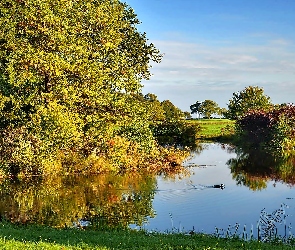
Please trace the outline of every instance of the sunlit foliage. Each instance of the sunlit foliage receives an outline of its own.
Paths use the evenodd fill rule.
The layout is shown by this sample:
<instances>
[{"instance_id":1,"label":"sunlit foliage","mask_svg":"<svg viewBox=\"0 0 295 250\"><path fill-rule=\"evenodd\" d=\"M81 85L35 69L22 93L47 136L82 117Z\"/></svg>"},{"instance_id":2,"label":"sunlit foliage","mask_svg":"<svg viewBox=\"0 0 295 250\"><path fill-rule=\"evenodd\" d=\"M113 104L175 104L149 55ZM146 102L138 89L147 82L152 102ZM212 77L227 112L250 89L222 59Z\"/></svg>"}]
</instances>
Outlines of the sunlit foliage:
<instances>
[{"instance_id":1,"label":"sunlit foliage","mask_svg":"<svg viewBox=\"0 0 295 250\"><path fill-rule=\"evenodd\" d=\"M218 114L219 110L219 106L218 105L215 101L209 100L204 100L201 104L199 108L199 112L205 117L210 119L213 114Z\"/></svg>"},{"instance_id":2,"label":"sunlit foliage","mask_svg":"<svg viewBox=\"0 0 295 250\"><path fill-rule=\"evenodd\" d=\"M241 117L248 112L252 110L269 110L272 106L270 99L271 98L264 94L264 90L261 88L257 86L248 86L250 87L246 87L243 91L233 93L233 97L229 100L228 106L228 110L226 114L226 118L233 119L237 119Z\"/></svg>"},{"instance_id":3,"label":"sunlit foliage","mask_svg":"<svg viewBox=\"0 0 295 250\"><path fill-rule=\"evenodd\" d=\"M1 171L14 175L20 173L25 175L29 174L56 173L64 169L73 169L80 171L100 172L106 169L118 171L132 167L143 166L143 162L147 163L150 158L155 157L159 158L161 151L158 147L150 127L150 120L165 118L161 112L147 112L149 106L140 98L142 85L141 80L150 78L150 61L160 62L161 56L153 44L149 43L145 33L141 33L136 29L139 22L133 10L128 5L117 0L64 1L60 0L20 1L9 0L0 2L0 141ZM153 105L153 110L162 109L159 105Z\"/></svg>"}]
</instances>

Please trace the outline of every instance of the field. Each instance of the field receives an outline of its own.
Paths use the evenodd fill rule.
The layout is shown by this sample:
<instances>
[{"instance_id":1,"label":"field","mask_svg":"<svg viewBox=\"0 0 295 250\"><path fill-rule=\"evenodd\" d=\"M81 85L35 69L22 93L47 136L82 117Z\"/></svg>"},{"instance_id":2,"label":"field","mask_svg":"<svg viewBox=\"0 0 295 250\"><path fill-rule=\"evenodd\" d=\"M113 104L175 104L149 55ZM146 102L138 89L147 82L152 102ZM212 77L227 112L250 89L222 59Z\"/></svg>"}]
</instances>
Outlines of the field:
<instances>
[{"instance_id":1,"label":"field","mask_svg":"<svg viewBox=\"0 0 295 250\"><path fill-rule=\"evenodd\" d=\"M283 249L295 249L290 245L285 245L276 240L276 243L263 243L256 241L245 242L236 238L230 239L224 239L202 234L169 234L149 233L142 231L123 230L103 231L95 231L79 229L56 229L39 226L16 226L6 223L0 223L0 249L7 249L61 249L65 250L70 249L95 249L99 250L114 249L203 249L213 249L217 250L226 249L263 249L268 250Z\"/></svg>"},{"instance_id":2,"label":"field","mask_svg":"<svg viewBox=\"0 0 295 250\"><path fill-rule=\"evenodd\" d=\"M188 123L199 124L201 128L201 131L199 135L198 133L198 138L201 139L213 139L222 137L226 137L234 134L234 129L235 121L230 120L226 119L196 119L194 120L189 120L187 121Z\"/></svg>"}]
</instances>

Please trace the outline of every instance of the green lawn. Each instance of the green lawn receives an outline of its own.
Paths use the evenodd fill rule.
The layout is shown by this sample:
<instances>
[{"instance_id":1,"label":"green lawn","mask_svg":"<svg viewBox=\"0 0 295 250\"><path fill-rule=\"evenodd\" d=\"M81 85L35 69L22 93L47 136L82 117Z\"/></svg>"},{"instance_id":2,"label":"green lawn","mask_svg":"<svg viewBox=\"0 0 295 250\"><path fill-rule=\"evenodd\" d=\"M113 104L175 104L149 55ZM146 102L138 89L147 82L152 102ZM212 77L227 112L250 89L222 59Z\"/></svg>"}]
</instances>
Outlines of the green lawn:
<instances>
[{"instance_id":1,"label":"green lawn","mask_svg":"<svg viewBox=\"0 0 295 250\"><path fill-rule=\"evenodd\" d=\"M46 227L28 226L16 226L3 222L0 226L0 249L89 249L97 249L101 250L110 249L195 249L213 249L217 250L222 249L263 249L268 250L283 249L295 249L295 247L290 245L285 245L281 243L273 244L262 243L257 241L246 242L238 239L223 239L214 237L209 235L199 234L188 235L180 234L164 234L140 232L129 230L97 231L74 229L55 229Z\"/></svg>"},{"instance_id":2,"label":"green lawn","mask_svg":"<svg viewBox=\"0 0 295 250\"><path fill-rule=\"evenodd\" d=\"M198 136L199 139L211 139L223 136L228 136L233 134L234 133L234 129L235 121L230 120L226 119L199 119L194 120L189 120L187 121L188 123L199 124L201 128L201 132Z\"/></svg>"}]
</instances>

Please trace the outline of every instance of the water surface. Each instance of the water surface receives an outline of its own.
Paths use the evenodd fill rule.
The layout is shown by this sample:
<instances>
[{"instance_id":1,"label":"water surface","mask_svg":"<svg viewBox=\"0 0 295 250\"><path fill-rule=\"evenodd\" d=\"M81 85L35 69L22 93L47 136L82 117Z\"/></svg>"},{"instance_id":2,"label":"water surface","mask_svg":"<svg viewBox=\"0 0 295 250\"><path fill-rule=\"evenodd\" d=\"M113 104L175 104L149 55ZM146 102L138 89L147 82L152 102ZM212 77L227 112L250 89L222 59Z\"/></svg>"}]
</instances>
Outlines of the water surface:
<instances>
[{"instance_id":1,"label":"water surface","mask_svg":"<svg viewBox=\"0 0 295 250\"><path fill-rule=\"evenodd\" d=\"M294 217L287 217L287 223L294 221L295 209L295 190L294 186L281 181L268 178L262 180L265 184L261 189L253 190L247 186L239 185L231 172L228 162L232 158L237 159L237 154L228 146L216 143L210 144L203 144L204 150L199 154L194 154L196 155L185 164L190 165L196 164L201 166L191 168L193 173L190 177L175 181L168 180L162 177L157 177L157 187L159 191L156 192L153 202L153 207L156 212L157 216L149 220L149 223L145 225L145 229L163 231L172 230L187 231L193 229L207 233L211 233L215 231L215 227L223 229L227 229L229 225L233 225L239 223L242 227L246 226L249 230L253 226L255 231L260 214L263 207L267 212L271 213L277 209L284 203L290 206L285 211ZM208 186L221 183L225 183L225 189L211 188L205 188Z\"/></svg>"},{"instance_id":2,"label":"water surface","mask_svg":"<svg viewBox=\"0 0 295 250\"><path fill-rule=\"evenodd\" d=\"M8 180L0 183L0 217L15 223L35 223L58 227L71 227L84 221L91 221L93 226L101 228L105 226L128 226L156 231L174 231L187 232L193 229L197 232L214 233L216 228L225 229L238 223L243 228L245 224L248 233L252 227L257 235L257 223L264 208L267 215L280 208L283 203L289 206L283 209L288 217L278 214L284 220L282 226L275 225L281 231L285 221L287 226L294 222L295 210L295 159L289 157L273 158L256 151L243 151L224 144L212 143L204 143L193 152L193 156L185 163L191 175L187 176L183 175L174 177L156 176L150 174L130 173L123 175L115 175L109 174L94 176L63 176L40 178L34 181ZM221 183L225 185L225 189L211 187ZM290 231L295 234L294 228Z\"/></svg>"}]
</instances>

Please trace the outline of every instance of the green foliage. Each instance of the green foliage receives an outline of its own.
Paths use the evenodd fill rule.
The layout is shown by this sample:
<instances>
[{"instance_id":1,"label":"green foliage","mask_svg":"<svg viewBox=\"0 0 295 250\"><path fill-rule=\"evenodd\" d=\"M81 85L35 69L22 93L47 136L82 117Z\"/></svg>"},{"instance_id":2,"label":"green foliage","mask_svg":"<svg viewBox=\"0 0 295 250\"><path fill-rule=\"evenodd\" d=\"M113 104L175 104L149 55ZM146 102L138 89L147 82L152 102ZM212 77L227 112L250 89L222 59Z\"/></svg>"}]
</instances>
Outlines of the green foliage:
<instances>
[{"instance_id":1,"label":"green foliage","mask_svg":"<svg viewBox=\"0 0 295 250\"><path fill-rule=\"evenodd\" d=\"M212 114L223 115L224 111L224 109L221 109L215 101L209 100L203 100L205 101L201 102L198 101L190 106L191 112L193 114L198 114L198 115L200 119L200 115L202 115L206 118L211 118Z\"/></svg>"},{"instance_id":2,"label":"green foliage","mask_svg":"<svg viewBox=\"0 0 295 250\"><path fill-rule=\"evenodd\" d=\"M157 98L158 97L154 94L148 93L150 94L148 94L144 96L144 100L146 105L146 114L150 123L159 123L163 122L166 118L165 116L165 112L161 103Z\"/></svg>"},{"instance_id":3,"label":"green foliage","mask_svg":"<svg viewBox=\"0 0 295 250\"><path fill-rule=\"evenodd\" d=\"M225 108L219 108L217 114L224 118L226 117L228 110Z\"/></svg>"},{"instance_id":4,"label":"green foliage","mask_svg":"<svg viewBox=\"0 0 295 250\"><path fill-rule=\"evenodd\" d=\"M192 117L190 112L186 111L182 112L184 113L185 119L191 119Z\"/></svg>"},{"instance_id":5,"label":"green foliage","mask_svg":"<svg viewBox=\"0 0 295 250\"><path fill-rule=\"evenodd\" d=\"M219 107L217 103L211 100L206 100L202 102L199 108L199 112L205 116L207 118L211 118L211 115L216 114L218 114L220 108Z\"/></svg>"},{"instance_id":6,"label":"green foliage","mask_svg":"<svg viewBox=\"0 0 295 250\"><path fill-rule=\"evenodd\" d=\"M272 115L276 121L272 132L273 134L273 144L280 148L282 148L288 150L294 150L295 148L295 105L291 104L289 104L281 106L281 108L275 109L272 114Z\"/></svg>"},{"instance_id":7,"label":"green foliage","mask_svg":"<svg viewBox=\"0 0 295 250\"><path fill-rule=\"evenodd\" d=\"M157 96L153 94L147 94L144 98L146 102L147 111L146 112L149 117L150 127L155 137L160 145L182 145L191 146L195 144L196 140L196 136L199 130L199 127L185 122L185 118L191 115L183 112L178 108L170 101L166 100L160 103L157 99Z\"/></svg>"},{"instance_id":8,"label":"green foliage","mask_svg":"<svg viewBox=\"0 0 295 250\"><path fill-rule=\"evenodd\" d=\"M248 86L250 87L246 87L243 91L233 93L233 97L229 100L228 109L228 111L226 115L226 118L233 119L237 119L241 117L248 112L252 110L269 110L272 106L271 101L270 103L270 98L264 94L264 90L263 89L256 86Z\"/></svg>"},{"instance_id":9,"label":"green foliage","mask_svg":"<svg viewBox=\"0 0 295 250\"><path fill-rule=\"evenodd\" d=\"M191 114L198 114L199 117L200 115L200 109L202 102L197 101L196 103L191 105L190 107L191 111Z\"/></svg>"},{"instance_id":10,"label":"green foliage","mask_svg":"<svg viewBox=\"0 0 295 250\"><path fill-rule=\"evenodd\" d=\"M2 168L32 169L39 165L40 170L54 165L59 166L62 162L58 159L59 155L70 154L70 152L79 152L86 157L95 154L104 158L110 148L108 142L115 136L122 137L135 144L140 153L148 153L155 148L154 139L147 125L152 116L146 116L147 107L136 97L141 91L141 79L149 79L149 61L160 62L161 56L153 44L148 43L145 33L139 33L136 27L139 22L134 12L128 5L117 0L89 1L79 1L43 0L37 1L23 0L19 1L10 0L0 2L0 121Z\"/></svg>"},{"instance_id":11,"label":"green foliage","mask_svg":"<svg viewBox=\"0 0 295 250\"><path fill-rule=\"evenodd\" d=\"M165 119L168 122L176 122L180 120L183 120L185 117L184 113L178 108L170 101L169 100L165 100L161 102L161 105L164 111Z\"/></svg>"},{"instance_id":12,"label":"green foliage","mask_svg":"<svg viewBox=\"0 0 295 250\"><path fill-rule=\"evenodd\" d=\"M180 122L175 122L171 123L167 122L151 126L153 133L160 145L179 145L192 146L196 143L197 137L200 131L200 126L196 124L190 123L188 123L184 121L178 121Z\"/></svg>"}]
</instances>

